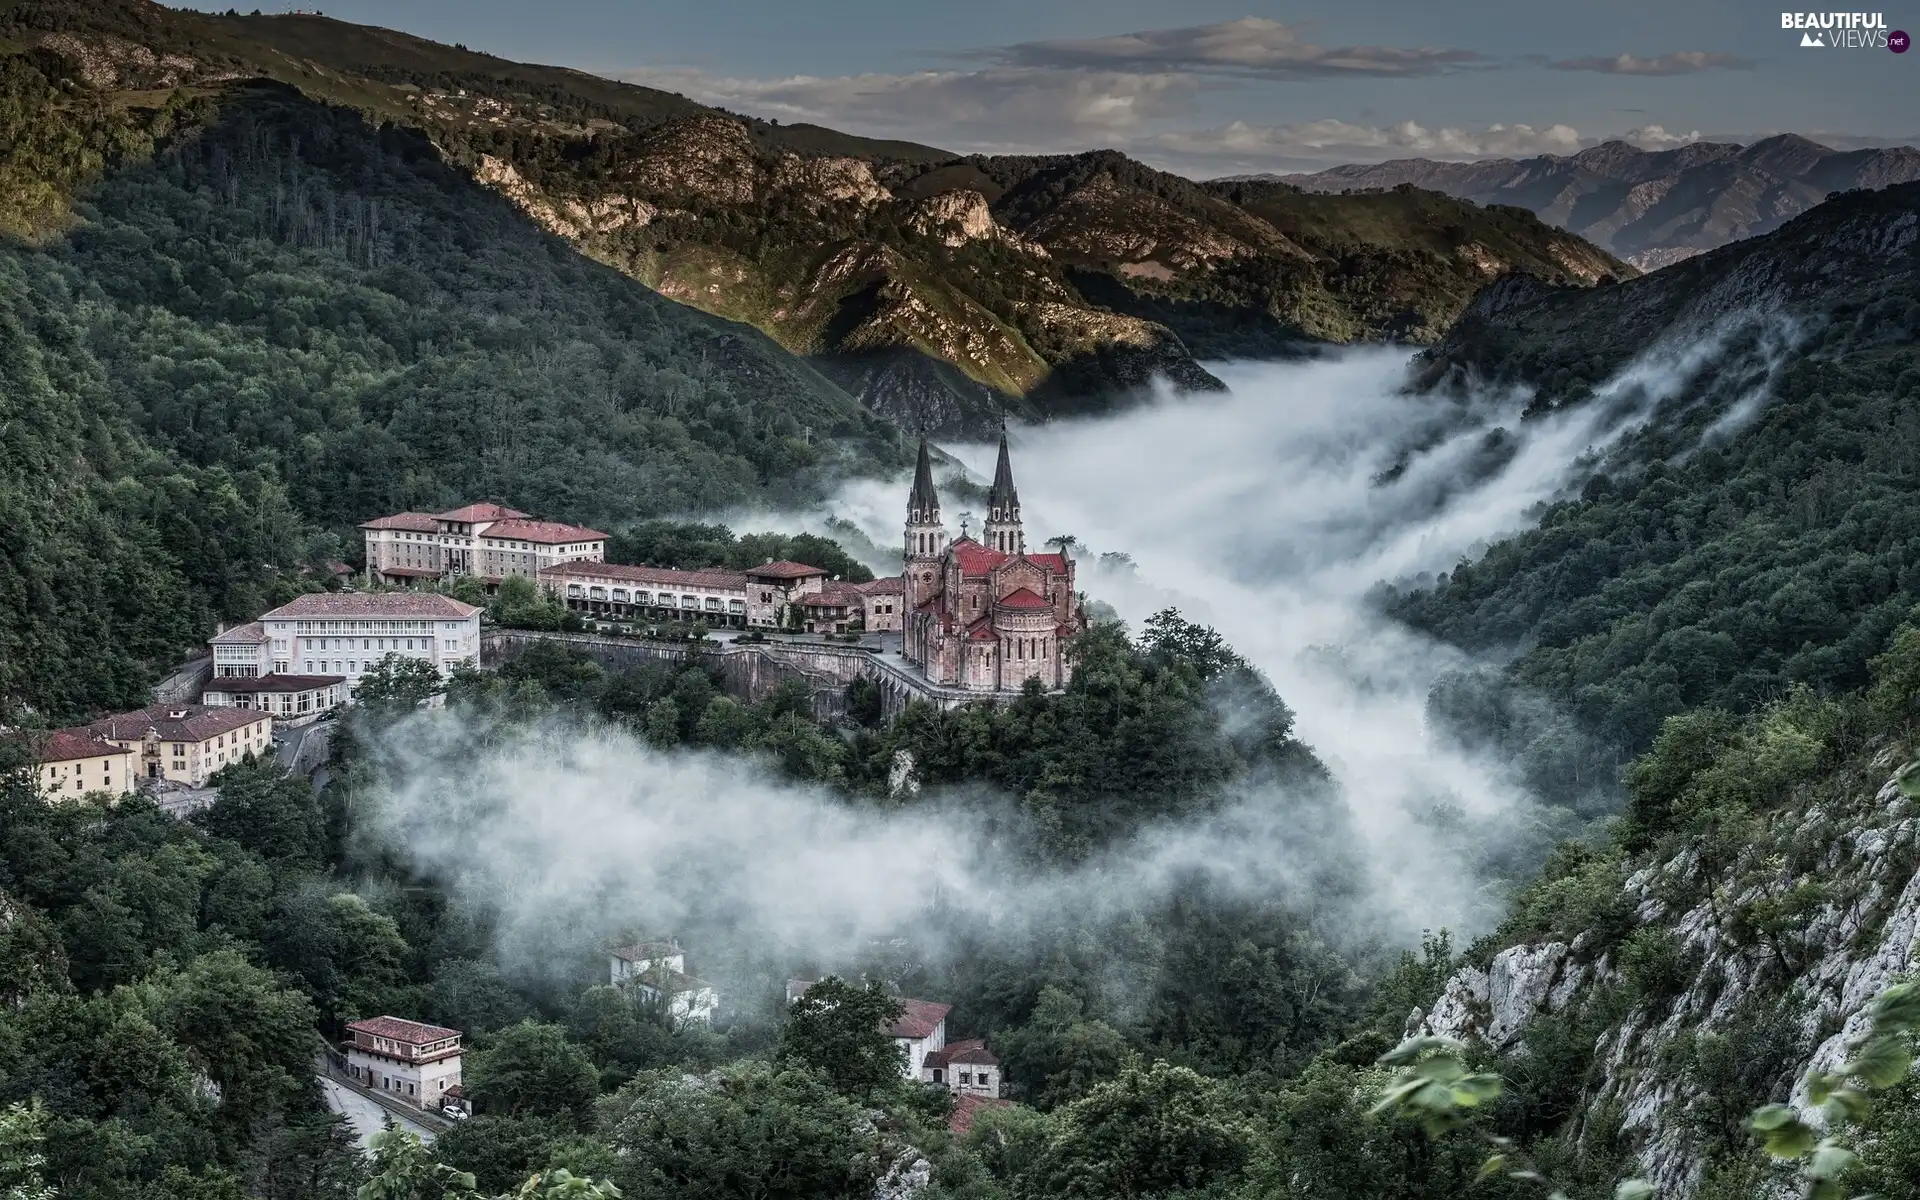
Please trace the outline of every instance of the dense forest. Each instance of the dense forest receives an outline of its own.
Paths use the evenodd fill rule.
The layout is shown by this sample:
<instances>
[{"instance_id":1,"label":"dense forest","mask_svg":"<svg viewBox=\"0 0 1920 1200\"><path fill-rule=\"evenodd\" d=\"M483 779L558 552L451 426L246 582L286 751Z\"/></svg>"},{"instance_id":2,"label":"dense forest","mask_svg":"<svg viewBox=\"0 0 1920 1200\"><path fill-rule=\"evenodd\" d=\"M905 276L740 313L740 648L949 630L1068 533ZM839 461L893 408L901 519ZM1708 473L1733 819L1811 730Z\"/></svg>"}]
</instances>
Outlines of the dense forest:
<instances>
[{"instance_id":1,"label":"dense forest","mask_svg":"<svg viewBox=\"0 0 1920 1200\"><path fill-rule=\"evenodd\" d=\"M1545 508L1536 525L1426 585L1382 594L1387 611L1454 644L1510 658L1506 668L1448 681L1434 696L1433 716L1464 737L1487 740L1519 759L1622 762L1650 747L1665 718L1700 706L1749 713L1798 685L1843 692L1866 685L1869 663L1920 601L1920 407L1920 273L1912 240L1890 255L1874 248L1911 217L1919 186L1842 197L1765 238L1728 247L1679 269L1580 294L1508 288L1523 299L1471 318L1429 357L1429 373L1438 368L1533 389L1536 416L1568 406L1609 402L1594 390L1634 355L1687 339L1725 339L1726 362L1688 382L1676 398L1606 455L1577 492ZM1719 294L1757 277L1775 281L1768 315L1724 312ZM1564 756L1565 725L1542 716L1526 697L1545 697L1603 751ZM1847 271L1820 270L1838 254Z\"/></svg>"},{"instance_id":2,"label":"dense forest","mask_svg":"<svg viewBox=\"0 0 1920 1200\"><path fill-rule=\"evenodd\" d=\"M0 794L0 952L13 1004L0 1009L0 1107L30 1100L5 1167L16 1171L37 1140L43 1175L65 1198L351 1195L370 1168L320 1105L309 1075L319 1042L361 1015L401 1011L463 1029L474 1045L465 1078L479 1115L438 1139L432 1156L497 1191L549 1166L610 1179L629 1194L751 1194L779 1175L781 1195L833 1196L868 1190L905 1154L931 1160L930 1194L1050 1194L1074 1177L1089 1194L1257 1185L1316 1155L1333 1127L1354 1151L1370 1143L1412 1154L1422 1135L1387 1118L1359 1117L1352 1088L1446 956L1399 960L1314 932L1354 878L1339 867L1293 902L1217 889L1202 873L1093 926L1066 915L1043 937L998 932L990 922L947 931L966 951L889 980L953 999L956 1033L993 1036L1027 1104L986 1114L964 1138L945 1129L946 1093L902 1082L878 1038L879 1071L855 1069L875 1028L856 1000L781 1013L781 962L727 979L732 1004L717 1025L680 1024L604 983L604 953L587 944L571 978L530 977L496 958L490 931L500 915L410 867L406 848L365 837L395 768L371 747L406 735L410 680L397 671L377 678L336 744L336 784L319 793L267 763L229 767L214 807L184 823L139 802L45 806L17 771ZM1338 843L1339 808L1281 701L1210 632L1165 613L1132 642L1113 625L1087 635L1082 672L1065 695L948 714L919 709L847 741L814 724L797 694L740 703L697 667L607 673L568 651L547 647L491 675L463 674L450 699L475 726L609 721L658 753L745 752L786 777L830 787L852 805L945 803L954 781L989 778L1016 801L998 816L1007 848L1041 869L1123 845L1155 822L1202 815L1249 780L1281 787L1305 835ZM903 749L924 763L924 790L889 800L886 771ZM899 973L886 956L821 966L878 981ZM1140 1001L1117 1005L1106 983L1117 969L1140 982ZM1466 1146L1447 1178L1471 1174Z\"/></svg>"},{"instance_id":3,"label":"dense forest","mask_svg":"<svg viewBox=\"0 0 1920 1200\"><path fill-rule=\"evenodd\" d=\"M374 515L498 496L541 515L619 527L636 517L817 495L839 472L897 460L898 435L759 334L675 305L576 254L443 163L427 142L269 86L140 112L105 108L73 88L66 60L40 53L0 58L0 134L10 148L5 170L40 183L7 188L9 224L40 239L0 244L0 528L0 687L9 719L73 720L103 708L138 706L154 674L200 643L217 620L242 620L322 580L327 563L358 552L354 526ZM45 228L75 194L80 222L63 233Z\"/></svg>"}]
</instances>

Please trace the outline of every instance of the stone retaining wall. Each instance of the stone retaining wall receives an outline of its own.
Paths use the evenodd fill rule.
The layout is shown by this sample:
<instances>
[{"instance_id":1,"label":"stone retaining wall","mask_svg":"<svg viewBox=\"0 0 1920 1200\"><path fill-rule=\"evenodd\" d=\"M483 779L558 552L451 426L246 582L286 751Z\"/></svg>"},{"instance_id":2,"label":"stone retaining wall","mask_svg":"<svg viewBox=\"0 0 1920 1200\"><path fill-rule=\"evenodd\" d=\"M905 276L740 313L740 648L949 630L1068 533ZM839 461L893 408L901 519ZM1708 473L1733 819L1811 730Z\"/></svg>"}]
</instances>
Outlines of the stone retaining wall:
<instances>
[{"instance_id":1,"label":"stone retaining wall","mask_svg":"<svg viewBox=\"0 0 1920 1200\"><path fill-rule=\"evenodd\" d=\"M496 629L482 637L481 665L494 670L517 657L538 641L559 641L577 648L611 670L624 670L650 662L678 666L693 656L718 673L728 693L757 702L786 681L797 680L807 685L815 718L829 720L845 715L848 686L860 678L870 679L879 686L885 715L896 716L915 698L948 708L993 697L930 684L897 658L850 645L772 641L764 643L688 643L541 631Z\"/></svg>"}]
</instances>

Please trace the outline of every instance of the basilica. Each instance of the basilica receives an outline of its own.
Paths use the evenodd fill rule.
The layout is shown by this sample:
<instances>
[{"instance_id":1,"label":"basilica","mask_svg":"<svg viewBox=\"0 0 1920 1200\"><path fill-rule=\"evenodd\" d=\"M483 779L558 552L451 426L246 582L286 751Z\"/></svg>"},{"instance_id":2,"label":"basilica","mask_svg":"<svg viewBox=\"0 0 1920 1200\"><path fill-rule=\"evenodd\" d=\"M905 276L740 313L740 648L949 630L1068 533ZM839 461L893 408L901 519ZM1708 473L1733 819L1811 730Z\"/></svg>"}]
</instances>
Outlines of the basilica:
<instances>
[{"instance_id":1,"label":"basilica","mask_svg":"<svg viewBox=\"0 0 1920 1200\"><path fill-rule=\"evenodd\" d=\"M979 541L963 527L961 537L950 542L942 518L927 445L922 439L905 528L903 656L923 670L930 683L985 693L1018 692L1029 678L1050 691L1066 686L1074 671L1065 644L1082 626L1083 617L1074 590L1074 563L1066 553L1029 553L1027 549L1004 429Z\"/></svg>"}]
</instances>

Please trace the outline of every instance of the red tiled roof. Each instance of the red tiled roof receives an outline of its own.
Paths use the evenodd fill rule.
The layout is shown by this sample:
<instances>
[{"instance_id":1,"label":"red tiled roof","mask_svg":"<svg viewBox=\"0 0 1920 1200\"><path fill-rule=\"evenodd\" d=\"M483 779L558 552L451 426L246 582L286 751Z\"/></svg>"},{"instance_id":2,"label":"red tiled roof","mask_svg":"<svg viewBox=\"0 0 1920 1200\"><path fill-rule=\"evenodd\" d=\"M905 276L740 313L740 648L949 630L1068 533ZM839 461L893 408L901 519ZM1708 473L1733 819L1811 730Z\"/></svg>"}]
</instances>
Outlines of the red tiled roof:
<instances>
[{"instance_id":1,"label":"red tiled roof","mask_svg":"<svg viewBox=\"0 0 1920 1200\"><path fill-rule=\"evenodd\" d=\"M543 568L540 573L542 579L575 580L582 582L601 580L656 586L689 586L715 589L745 591L748 579L744 573L718 569L684 570L620 564L573 562Z\"/></svg>"},{"instance_id":2,"label":"red tiled roof","mask_svg":"<svg viewBox=\"0 0 1920 1200\"><path fill-rule=\"evenodd\" d=\"M353 1032L363 1032L376 1037L382 1037L412 1045L420 1045L439 1040L461 1036L461 1031L390 1016L382 1016L348 1023L346 1029Z\"/></svg>"},{"instance_id":3,"label":"red tiled roof","mask_svg":"<svg viewBox=\"0 0 1920 1200\"><path fill-rule=\"evenodd\" d=\"M91 723L87 729L112 742L141 741L151 729L159 740L201 742L270 717L258 710L216 706L188 705L168 706L164 705L106 717Z\"/></svg>"},{"instance_id":4,"label":"red tiled roof","mask_svg":"<svg viewBox=\"0 0 1920 1200\"><path fill-rule=\"evenodd\" d=\"M891 595L904 593L904 579L900 576L890 576L876 579L863 584L854 585L863 595Z\"/></svg>"},{"instance_id":5,"label":"red tiled roof","mask_svg":"<svg viewBox=\"0 0 1920 1200\"><path fill-rule=\"evenodd\" d=\"M987 617L982 617L971 626L969 633L970 640L979 641L992 641L997 640L998 636L991 626L991 619Z\"/></svg>"},{"instance_id":6,"label":"red tiled roof","mask_svg":"<svg viewBox=\"0 0 1920 1200\"><path fill-rule=\"evenodd\" d=\"M252 621L227 630L214 636L209 641L216 644L260 644L269 640L260 621Z\"/></svg>"},{"instance_id":7,"label":"red tiled roof","mask_svg":"<svg viewBox=\"0 0 1920 1200\"><path fill-rule=\"evenodd\" d=\"M334 675L306 675L273 673L258 677L215 677L207 683L203 692L225 694L287 693L311 690L345 682L346 677Z\"/></svg>"},{"instance_id":8,"label":"red tiled roof","mask_svg":"<svg viewBox=\"0 0 1920 1200\"><path fill-rule=\"evenodd\" d=\"M828 583L822 587L820 591L803 595L800 599L803 607L845 607L859 605L863 595L857 586L843 583Z\"/></svg>"},{"instance_id":9,"label":"red tiled roof","mask_svg":"<svg viewBox=\"0 0 1920 1200\"><path fill-rule=\"evenodd\" d=\"M986 574L994 567L1007 560L1010 556L983 546L969 538L964 538L952 544L951 551L965 574L982 575Z\"/></svg>"},{"instance_id":10,"label":"red tiled roof","mask_svg":"<svg viewBox=\"0 0 1920 1200\"><path fill-rule=\"evenodd\" d=\"M984 1040L976 1038L950 1043L940 1050L930 1051L925 1057L923 1065L928 1068L941 1067L959 1063L998 1066L1000 1061L985 1046Z\"/></svg>"},{"instance_id":11,"label":"red tiled roof","mask_svg":"<svg viewBox=\"0 0 1920 1200\"><path fill-rule=\"evenodd\" d=\"M1067 561L1065 555L1060 553L1045 553L1043 554L1027 554L1022 556L1029 561L1047 568L1055 572L1064 573L1067 568Z\"/></svg>"},{"instance_id":12,"label":"red tiled roof","mask_svg":"<svg viewBox=\"0 0 1920 1200\"><path fill-rule=\"evenodd\" d=\"M751 578L765 578L785 580L794 580L830 574L826 570L805 564L791 561L776 561L749 568L744 573Z\"/></svg>"},{"instance_id":13,"label":"red tiled roof","mask_svg":"<svg viewBox=\"0 0 1920 1200\"><path fill-rule=\"evenodd\" d=\"M557 522L525 519L505 519L492 524L481 536L488 538L507 538L523 540L549 545L581 541L607 540L608 534L584 527Z\"/></svg>"},{"instance_id":14,"label":"red tiled roof","mask_svg":"<svg viewBox=\"0 0 1920 1200\"><path fill-rule=\"evenodd\" d=\"M42 763L66 762L126 753L124 749L108 742L92 729L82 727L55 730L43 735L32 735L36 760Z\"/></svg>"},{"instance_id":15,"label":"red tiled roof","mask_svg":"<svg viewBox=\"0 0 1920 1200\"><path fill-rule=\"evenodd\" d=\"M439 524L432 514L413 512L403 512L397 514L376 518L361 524L360 528L367 530L392 530L433 533L439 531Z\"/></svg>"},{"instance_id":16,"label":"red tiled roof","mask_svg":"<svg viewBox=\"0 0 1920 1200\"><path fill-rule=\"evenodd\" d=\"M424 617L451 619L465 619L480 611L478 607L435 593L426 592L344 593L315 593L301 596L287 604L263 614L262 619L361 617L375 618Z\"/></svg>"},{"instance_id":17,"label":"red tiled roof","mask_svg":"<svg viewBox=\"0 0 1920 1200\"><path fill-rule=\"evenodd\" d=\"M956 1135L966 1135L980 1112L988 1109L1008 1107L1012 1102L1002 1098L981 1096L974 1094L963 1094L956 1097L948 1122L950 1131Z\"/></svg>"},{"instance_id":18,"label":"red tiled roof","mask_svg":"<svg viewBox=\"0 0 1920 1200\"><path fill-rule=\"evenodd\" d=\"M475 503L434 515L437 520L461 523L475 523L513 519L529 518L530 514L492 503Z\"/></svg>"},{"instance_id":19,"label":"red tiled roof","mask_svg":"<svg viewBox=\"0 0 1920 1200\"><path fill-rule=\"evenodd\" d=\"M951 1005L915 999L902 999L903 1013L889 1027L888 1031L891 1037L907 1039L920 1039L931 1035L951 1010Z\"/></svg>"},{"instance_id":20,"label":"red tiled roof","mask_svg":"<svg viewBox=\"0 0 1920 1200\"><path fill-rule=\"evenodd\" d=\"M1000 598L996 603L1004 607L1016 609L1046 609L1051 607L1049 601L1027 588L1020 588Z\"/></svg>"}]
</instances>

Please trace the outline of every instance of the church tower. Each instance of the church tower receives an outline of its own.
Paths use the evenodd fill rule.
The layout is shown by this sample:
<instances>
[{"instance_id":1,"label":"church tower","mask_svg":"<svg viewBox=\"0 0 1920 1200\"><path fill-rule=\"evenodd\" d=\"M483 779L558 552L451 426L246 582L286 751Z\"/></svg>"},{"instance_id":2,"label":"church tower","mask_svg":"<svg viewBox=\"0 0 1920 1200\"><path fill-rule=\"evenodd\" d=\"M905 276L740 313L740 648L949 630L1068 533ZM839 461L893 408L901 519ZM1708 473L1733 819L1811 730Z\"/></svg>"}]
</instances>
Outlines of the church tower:
<instances>
[{"instance_id":1,"label":"church tower","mask_svg":"<svg viewBox=\"0 0 1920 1200\"><path fill-rule=\"evenodd\" d=\"M909 560L938 558L945 552L947 535L941 520L938 496L934 486L928 445L924 438L920 440L915 478L909 500L906 527L905 557Z\"/></svg>"},{"instance_id":2,"label":"church tower","mask_svg":"<svg viewBox=\"0 0 1920 1200\"><path fill-rule=\"evenodd\" d=\"M983 529L983 542L988 548L1012 555L1025 554L1025 547L1018 495L1013 482L1006 431L1003 423L999 444L995 477L987 499L988 512Z\"/></svg>"}]
</instances>

